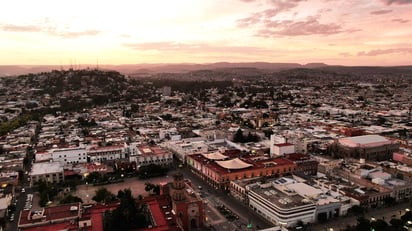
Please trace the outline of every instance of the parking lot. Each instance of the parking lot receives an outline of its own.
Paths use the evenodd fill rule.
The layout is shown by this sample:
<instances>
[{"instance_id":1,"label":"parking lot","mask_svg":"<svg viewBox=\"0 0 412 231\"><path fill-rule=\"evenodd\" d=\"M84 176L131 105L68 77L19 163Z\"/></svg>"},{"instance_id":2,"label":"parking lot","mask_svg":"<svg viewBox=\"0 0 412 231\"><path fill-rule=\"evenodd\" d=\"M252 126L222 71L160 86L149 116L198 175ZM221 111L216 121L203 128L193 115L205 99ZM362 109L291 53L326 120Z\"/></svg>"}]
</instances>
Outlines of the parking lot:
<instances>
[{"instance_id":1,"label":"parking lot","mask_svg":"<svg viewBox=\"0 0 412 231\"><path fill-rule=\"evenodd\" d=\"M33 205L33 201L34 195L31 193L30 193L26 195L26 199L24 207L24 210L28 210L32 209Z\"/></svg>"}]
</instances>

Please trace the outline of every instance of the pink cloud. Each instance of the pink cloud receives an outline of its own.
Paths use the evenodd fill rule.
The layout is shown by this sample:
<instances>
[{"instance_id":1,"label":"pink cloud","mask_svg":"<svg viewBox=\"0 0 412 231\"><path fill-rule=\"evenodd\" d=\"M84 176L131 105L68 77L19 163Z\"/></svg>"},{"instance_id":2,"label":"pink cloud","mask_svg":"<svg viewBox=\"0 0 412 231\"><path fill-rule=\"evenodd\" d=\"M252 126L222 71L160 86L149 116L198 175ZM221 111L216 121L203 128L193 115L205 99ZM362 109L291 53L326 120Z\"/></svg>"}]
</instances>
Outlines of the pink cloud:
<instances>
[{"instance_id":1,"label":"pink cloud","mask_svg":"<svg viewBox=\"0 0 412 231\"><path fill-rule=\"evenodd\" d=\"M378 11L374 11L370 12L370 14L379 15L386 14L392 12L392 10L376 10Z\"/></svg>"},{"instance_id":2,"label":"pink cloud","mask_svg":"<svg viewBox=\"0 0 412 231\"><path fill-rule=\"evenodd\" d=\"M412 0L383 0L383 1L386 5L397 4L411 4L412 2Z\"/></svg>"},{"instance_id":3,"label":"pink cloud","mask_svg":"<svg viewBox=\"0 0 412 231\"><path fill-rule=\"evenodd\" d=\"M42 28L38 26L32 25L23 25L5 24L0 24L0 30L12 32L38 32L42 30Z\"/></svg>"},{"instance_id":4,"label":"pink cloud","mask_svg":"<svg viewBox=\"0 0 412 231\"><path fill-rule=\"evenodd\" d=\"M237 20L238 26L241 27L248 27L248 26L257 24L261 22L267 21L274 17L280 13L289 11L294 8L298 6L299 2L305 1L307 0L271 0L270 3L271 7L268 9L260 11L253 13L249 16L248 17Z\"/></svg>"},{"instance_id":5,"label":"pink cloud","mask_svg":"<svg viewBox=\"0 0 412 231\"><path fill-rule=\"evenodd\" d=\"M5 24L0 24L0 30L6 31L9 32L25 32L32 33L37 32L46 33L51 35L56 36L67 38L75 38L85 36L92 36L96 35L100 33L100 31L96 30L90 30L92 29L80 31L63 30L59 30L55 27L50 25L27 25Z\"/></svg>"},{"instance_id":6,"label":"pink cloud","mask_svg":"<svg viewBox=\"0 0 412 231\"><path fill-rule=\"evenodd\" d=\"M343 53L339 53L339 55L344 57L348 57L353 56L349 53L347 52L341 52Z\"/></svg>"},{"instance_id":7,"label":"pink cloud","mask_svg":"<svg viewBox=\"0 0 412 231\"><path fill-rule=\"evenodd\" d=\"M393 22L403 23L407 23L410 21L406 19L396 18L398 19L392 19Z\"/></svg>"},{"instance_id":8,"label":"pink cloud","mask_svg":"<svg viewBox=\"0 0 412 231\"><path fill-rule=\"evenodd\" d=\"M260 30L258 33L259 36L268 37L272 37L277 35L294 36L300 36L317 34L320 35L328 35L340 33L344 31L340 25L333 23L320 23L316 17L309 17L305 19L307 20L299 21L286 20L280 21L270 21L265 24L265 29Z\"/></svg>"},{"instance_id":9,"label":"pink cloud","mask_svg":"<svg viewBox=\"0 0 412 231\"><path fill-rule=\"evenodd\" d=\"M82 31L54 31L48 32L51 34L62 37L67 38L74 38L86 36L94 36L99 34L101 32L97 30L84 30Z\"/></svg>"},{"instance_id":10,"label":"pink cloud","mask_svg":"<svg viewBox=\"0 0 412 231\"><path fill-rule=\"evenodd\" d=\"M397 53L406 54L412 54L412 48L394 48L390 49L379 49L368 51L364 51L358 52L357 56L375 56L389 54Z\"/></svg>"}]
</instances>

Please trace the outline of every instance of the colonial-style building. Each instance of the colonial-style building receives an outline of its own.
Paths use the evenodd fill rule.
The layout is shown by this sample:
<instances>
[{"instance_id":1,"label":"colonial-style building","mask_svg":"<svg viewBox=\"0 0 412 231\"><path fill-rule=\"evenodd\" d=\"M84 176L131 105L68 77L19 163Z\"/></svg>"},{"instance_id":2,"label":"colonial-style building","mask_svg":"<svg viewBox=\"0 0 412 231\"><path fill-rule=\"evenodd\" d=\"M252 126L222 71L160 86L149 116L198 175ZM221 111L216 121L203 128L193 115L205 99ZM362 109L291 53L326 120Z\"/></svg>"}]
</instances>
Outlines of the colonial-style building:
<instances>
[{"instance_id":1,"label":"colonial-style building","mask_svg":"<svg viewBox=\"0 0 412 231\"><path fill-rule=\"evenodd\" d=\"M196 154L187 156L187 163L195 174L199 175L207 183L218 189L229 190L230 182L234 180L251 178L261 176L272 176L277 177L290 174L296 170L296 165L291 161L284 158L272 158L265 156L260 156L246 155L240 156L238 151L230 150L223 154L219 152L204 154Z\"/></svg>"}]
</instances>

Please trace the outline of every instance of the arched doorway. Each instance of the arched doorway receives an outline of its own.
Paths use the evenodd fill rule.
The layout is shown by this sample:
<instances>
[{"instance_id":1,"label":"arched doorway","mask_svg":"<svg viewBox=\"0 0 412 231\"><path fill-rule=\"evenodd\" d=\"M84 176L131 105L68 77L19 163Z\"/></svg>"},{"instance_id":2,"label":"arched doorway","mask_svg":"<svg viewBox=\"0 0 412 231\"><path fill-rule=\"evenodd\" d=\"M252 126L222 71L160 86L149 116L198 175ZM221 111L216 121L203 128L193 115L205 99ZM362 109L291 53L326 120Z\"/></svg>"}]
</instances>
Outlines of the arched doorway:
<instances>
[{"instance_id":1,"label":"arched doorway","mask_svg":"<svg viewBox=\"0 0 412 231\"><path fill-rule=\"evenodd\" d=\"M194 217L192 220L191 218L190 225L191 230L192 229L196 229L198 227L197 222L197 221Z\"/></svg>"}]
</instances>

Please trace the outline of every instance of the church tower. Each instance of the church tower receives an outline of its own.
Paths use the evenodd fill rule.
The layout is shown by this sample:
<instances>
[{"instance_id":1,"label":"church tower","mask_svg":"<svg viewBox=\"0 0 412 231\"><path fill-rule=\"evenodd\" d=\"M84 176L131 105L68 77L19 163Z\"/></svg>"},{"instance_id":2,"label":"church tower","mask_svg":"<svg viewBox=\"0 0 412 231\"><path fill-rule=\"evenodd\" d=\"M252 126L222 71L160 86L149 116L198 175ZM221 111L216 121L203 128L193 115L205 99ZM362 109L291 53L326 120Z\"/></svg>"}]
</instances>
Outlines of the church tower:
<instances>
[{"instance_id":1,"label":"church tower","mask_svg":"<svg viewBox=\"0 0 412 231\"><path fill-rule=\"evenodd\" d=\"M172 190L171 190L173 201L183 201L185 198L185 186L184 179L182 173L178 172L173 177L174 180L172 184Z\"/></svg>"}]
</instances>

